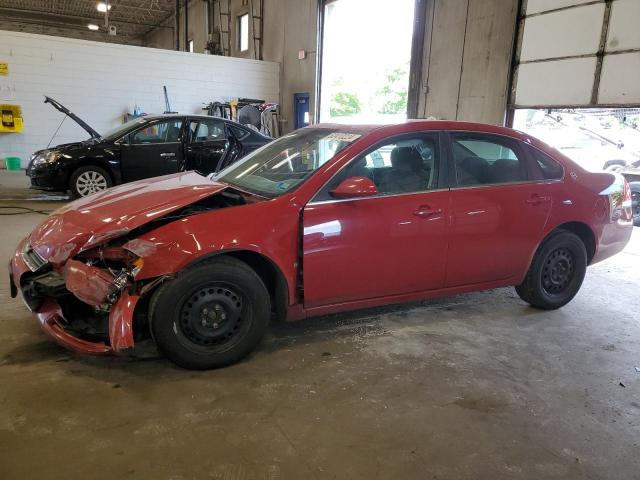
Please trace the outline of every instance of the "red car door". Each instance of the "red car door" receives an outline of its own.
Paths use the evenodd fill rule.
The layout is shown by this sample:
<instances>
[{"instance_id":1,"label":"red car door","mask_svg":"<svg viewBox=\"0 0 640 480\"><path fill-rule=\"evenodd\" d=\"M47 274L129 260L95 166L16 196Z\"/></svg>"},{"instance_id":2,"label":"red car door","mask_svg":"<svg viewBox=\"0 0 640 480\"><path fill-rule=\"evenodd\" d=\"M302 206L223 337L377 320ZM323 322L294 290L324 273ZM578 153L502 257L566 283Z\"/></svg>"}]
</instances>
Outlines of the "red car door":
<instances>
[{"instance_id":1,"label":"red car door","mask_svg":"<svg viewBox=\"0 0 640 480\"><path fill-rule=\"evenodd\" d=\"M551 208L551 198L548 185L544 181L533 178L532 168L521 145L514 139L497 135L459 132L450 134L450 149L454 181L451 192L451 211L452 219L449 255L445 286L450 287L509 279L518 276L527 269L531 254L538 245Z\"/></svg>"},{"instance_id":2,"label":"red car door","mask_svg":"<svg viewBox=\"0 0 640 480\"><path fill-rule=\"evenodd\" d=\"M449 189L439 189L440 152L438 133L407 135L386 141L353 160L330 181L305 208L303 214L303 260L304 304L306 308L440 288L443 286L446 268L449 203ZM368 198L334 199L330 192L344 180L351 177L367 177L375 183L379 194Z\"/></svg>"}]
</instances>

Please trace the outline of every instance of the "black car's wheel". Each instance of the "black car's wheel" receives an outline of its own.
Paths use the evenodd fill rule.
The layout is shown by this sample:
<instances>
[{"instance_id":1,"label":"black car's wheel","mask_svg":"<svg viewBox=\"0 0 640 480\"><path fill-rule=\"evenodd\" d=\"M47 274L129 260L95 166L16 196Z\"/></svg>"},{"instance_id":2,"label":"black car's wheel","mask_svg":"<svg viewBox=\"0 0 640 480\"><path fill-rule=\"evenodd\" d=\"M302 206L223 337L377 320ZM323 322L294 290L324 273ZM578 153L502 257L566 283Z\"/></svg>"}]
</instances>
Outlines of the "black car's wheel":
<instances>
[{"instance_id":1,"label":"black car's wheel","mask_svg":"<svg viewBox=\"0 0 640 480\"><path fill-rule=\"evenodd\" d=\"M634 226L640 226L640 192L632 191L631 196L632 200L632 204L633 220Z\"/></svg>"},{"instance_id":2,"label":"black car's wheel","mask_svg":"<svg viewBox=\"0 0 640 480\"><path fill-rule=\"evenodd\" d=\"M84 197L107 189L113 185L112 179L106 170L97 166L90 165L78 168L71 175L69 183L69 188L74 198Z\"/></svg>"},{"instance_id":3,"label":"black car's wheel","mask_svg":"<svg viewBox=\"0 0 640 480\"><path fill-rule=\"evenodd\" d=\"M269 321L271 310L269 294L260 277L246 264L233 258L219 257L187 269L173 280L163 285L154 296L150 305L151 333L160 351L168 358L181 367L193 369L208 369L222 367L239 361L254 349L264 334Z\"/></svg>"},{"instance_id":4,"label":"black car's wheel","mask_svg":"<svg viewBox=\"0 0 640 480\"><path fill-rule=\"evenodd\" d=\"M521 298L533 306L544 309L555 309L561 307L573 299L579 290L585 276L587 263L587 255L584 243L578 236L570 232L560 230L552 235L543 242L534 256L529 270L523 283L515 287L516 291Z\"/></svg>"}]
</instances>

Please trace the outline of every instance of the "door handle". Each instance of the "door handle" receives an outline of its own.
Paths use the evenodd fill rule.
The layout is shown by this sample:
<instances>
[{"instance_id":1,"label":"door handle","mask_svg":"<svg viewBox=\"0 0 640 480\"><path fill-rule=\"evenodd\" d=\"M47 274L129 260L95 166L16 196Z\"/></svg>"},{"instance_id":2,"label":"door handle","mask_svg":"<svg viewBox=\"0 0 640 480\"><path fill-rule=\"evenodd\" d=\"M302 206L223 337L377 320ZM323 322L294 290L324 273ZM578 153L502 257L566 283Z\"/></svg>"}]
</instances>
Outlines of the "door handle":
<instances>
[{"instance_id":1,"label":"door handle","mask_svg":"<svg viewBox=\"0 0 640 480\"><path fill-rule=\"evenodd\" d=\"M419 217L422 218L427 218L442 214L444 210L440 209L432 209L428 206L422 206L413 212L414 215Z\"/></svg>"},{"instance_id":2,"label":"door handle","mask_svg":"<svg viewBox=\"0 0 640 480\"><path fill-rule=\"evenodd\" d=\"M175 157L176 155L175 153L167 152L160 154L160 157Z\"/></svg>"},{"instance_id":3,"label":"door handle","mask_svg":"<svg viewBox=\"0 0 640 480\"><path fill-rule=\"evenodd\" d=\"M534 194L524 202L528 203L527 204L535 206L550 202L551 201L551 197L547 196L541 196L537 194Z\"/></svg>"}]
</instances>

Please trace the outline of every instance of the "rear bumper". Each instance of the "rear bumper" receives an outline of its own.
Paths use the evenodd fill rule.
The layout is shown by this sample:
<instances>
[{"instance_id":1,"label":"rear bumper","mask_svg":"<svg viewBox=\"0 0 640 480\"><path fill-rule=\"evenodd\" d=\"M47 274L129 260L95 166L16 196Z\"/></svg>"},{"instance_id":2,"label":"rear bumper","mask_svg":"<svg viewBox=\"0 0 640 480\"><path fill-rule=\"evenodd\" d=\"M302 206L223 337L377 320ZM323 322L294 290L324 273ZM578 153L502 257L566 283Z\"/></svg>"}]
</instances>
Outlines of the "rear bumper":
<instances>
[{"instance_id":1,"label":"rear bumper","mask_svg":"<svg viewBox=\"0 0 640 480\"><path fill-rule=\"evenodd\" d=\"M633 222L618 220L617 222L606 224L603 229L597 242L596 252L590 264L594 264L606 259L622 251L629 241L633 231Z\"/></svg>"}]
</instances>

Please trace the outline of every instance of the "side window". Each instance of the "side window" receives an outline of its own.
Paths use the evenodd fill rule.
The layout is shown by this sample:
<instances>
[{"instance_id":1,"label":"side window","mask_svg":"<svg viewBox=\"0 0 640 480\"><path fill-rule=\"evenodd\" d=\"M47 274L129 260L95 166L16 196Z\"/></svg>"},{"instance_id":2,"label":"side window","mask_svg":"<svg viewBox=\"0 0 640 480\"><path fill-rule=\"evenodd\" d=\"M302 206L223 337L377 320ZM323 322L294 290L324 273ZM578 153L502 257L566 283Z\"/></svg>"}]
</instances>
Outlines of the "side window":
<instances>
[{"instance_id":1,"label":"side window","mask_svg":"<svg viewBox=\"0 0 640 480\"><path fill-rule=\"evenodd\" d=\"M451 133L452 148L456 174L457 186L470 186L488 184L513 183L527 180L527 173L525 160L517 155L513 142L503 138L491 135L459 133Z\"/></svg>"},{"instance_id":2,"label":"side window","mask_svg":"<svg viewBox=\"0 0 640 480\"><path fill-rule=\"evenodd\" d=\"M172 119L155 123L139 130L130 135L130 144L152 144L178 142L180 141L180 135L182 124L182 119Z\"/></svg>"},{"instance_id":3,"label":"side window","mask_svg":"<svg viewBox=\"0 0 640 480\"><path fill-rule=\"evenodd\" d=\"M190 125L191 135L191 143L199 143L225 139L225 126L223 121L215 119L205 119L203 120L192 121Z\"/></svg>"},{"instance_id":4,"label":"side window","mask_svg":"<svg viewBox=\"0 0 640 480\"><path fill-rule=\"evenodd\" d=\"M378 146L368 153L353 160L334 177L319 193L314 200L320 201L333 199L329 193L347 178L357 176L366 177L372 180L376 186L379 196L403 194L425 191L436 188L437 184L438 150L437 135L422 135L401 138Z\"/></svg>"},{"instance_id":5,"label":"side window","mask_svg":"<svg viewBox=\"0 0 640 480\"><path fill-rule=\"evenodd\" d=\"M529 146L529 152L539 168L543 179L550 180L562 179L563 175L563 169L561 165L549 156L537 149Z\"/></svg>"}]
</instances>

